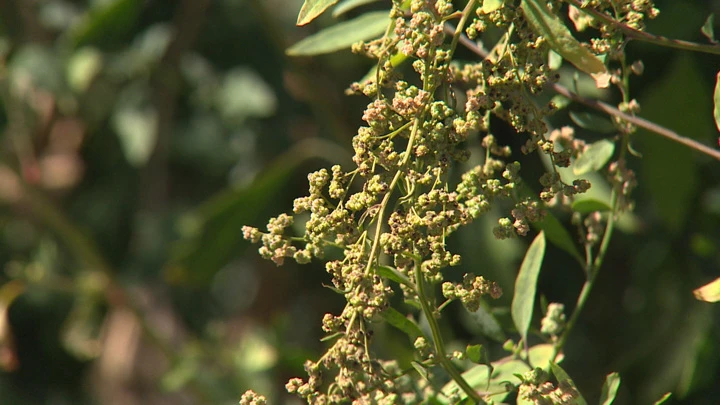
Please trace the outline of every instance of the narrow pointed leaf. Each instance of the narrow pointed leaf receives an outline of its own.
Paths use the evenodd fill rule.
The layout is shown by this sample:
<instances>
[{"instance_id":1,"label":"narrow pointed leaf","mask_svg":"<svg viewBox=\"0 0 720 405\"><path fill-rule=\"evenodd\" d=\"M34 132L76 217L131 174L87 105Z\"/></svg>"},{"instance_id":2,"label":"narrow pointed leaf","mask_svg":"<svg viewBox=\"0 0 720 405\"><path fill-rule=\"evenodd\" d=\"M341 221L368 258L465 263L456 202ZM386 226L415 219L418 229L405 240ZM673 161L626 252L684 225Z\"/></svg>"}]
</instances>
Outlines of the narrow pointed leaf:
<instances>
[{"instance_id":1,"label":"narrow pointed leaf","mask_svg":"<svg viewBox=\"0 0 720 405\"><path fill-rule=\"evenodd\" d=\"M600 405L611 405L614 401L621 382L620 375L616 372L614 372L608 375L607 374L604 384L602 388L600 400Z\"/></svg>"},{"instance_id":2,"label":"narrow pointed leaf","mask_svg":"<svg viewBox=\"0 0 720 405\"><path fill-rule=\"evenodd\" d=\"M413 343L418 337L424 336L418 325L414 322L403 315L392 307L386 310L382 313L382 317L391 325L408 335L408 336Z\"/></svg>"},{"instance_id":3,"label":"narrow pointed leaf","mask_svg":"<svg viewBox=\"0 0 720 405\"><path fill-rule=\"evenodd\" d=\"M573 122L575 122L580 127L601 133L614 133L618 131L610 120L601 116L584 112L570 112L569 115Z\"/></svg>"},{"instance_id":4,"label":"narrow pointed leaf","mask_svg":"<svg viewBox=\"0 0 720 405\"><path fill-rule=\"evenodd\" d=\"M337 0L305 0L305 1L298 15L297 23L296 24L300 26L307 24L316 18L324 12L328 8L339 1Z\"/></svg>"},{"instance_id":5,"label":"narrow pointed leaf","mask_svg":"<svg viewBox=\"0 0 720 405\"><path fill-rule=\"evenodd\" d=\"M388 25L391 21L388 16L388 11L378 11L364 14L352 20L343 22L325 29L300 41L287 49L286 53L291 56L308 56L329 53L348 48L353 44L357 42L376 38L383 34Z\"/></svg>"},{"instance_id":6,"label":"narrow pointed leaf","mask_svg":"<svg viewBox=\"0 0 720 405\"><path fill-rule=\"evenodd\" d=\"M380 0L346 0L343 1L335 7L332 13L333 17L337 17L349 11L361 6L375 2Z\"/></svg>"},{"instance_id":7,"label":"narrow pointed leaf","mask_svg":"<svg viewBox=\"0 0 720 405\"><path fill-rule=\"evenodd\" d=\"M559 383L564 382L575 388L577 391L577 388L574 382L569 376L566 371L562 369L559 365L555 363L551 363L551 369L554 376L555 376ZM574 403L578 405L587 405L586 401L581 395L577 398L576 398Z\"/></svg>"},{"instance_id":8,"label":"narrow pointed leaf","mask_svg":"<svg viewBox=\"0 0 720 405\"><path fill-rule=\"evenodd\" d=\"M552 49L574 65L579 69L589 74L598 74L605 73L606 69L604 63L588 49L582 46L572 35L568 29L558 17L549 11L543 1L539 0L522 0L521 5L524 14L530 25L537 34L543 36L548 42Z\"/></svg>"},{"instance_id":9,"label":"narrow pointed leaf","mask_svg":"<svg viewBox=\"0 0 720 405\"><path fill-rule=\"evenodd\" d=\"M720 131L720 72L717 73L716 79L716 83L714 93L714 118L717 129Z\"/></svg>"},{"instance_id":10,"label":"narrow pointed leaf","mask_svg":"<svg viewBox=\"0 0 720 405\"><path fill-rule=\"evenodd\" d=\"M665 403L672 395L672 394L673 393L669 392L664 395L657 401L653 404L656 405L661 405Z\"/></svg>"},{"instance_id":11,"label":"narrow pointed leaf","mask_svg":"<svg viewBox=\"0 0 720 405\"><path fill-rule=\"evenodd\" d=\"M614 152L615 145L612 141L606 140L602 140L592 144L575 162L573 166L573 173L579 176L591 172L599 170L610 160Z\"/></svg>"},{"instance_id":12,"label":"narrow pointed leaf","mask_svg":"<svg viewBox=\"0 0 720 405\"><path fill-rule=\"evenodd\" d=\"M709 302L716 302L720 301L720 278L718 278L713 281L693 291L694 296L699 300Z\"/></svg>"},{"instance_id":13,"label":"narrow pointed leaf","mask_svg":"<svg viewBox=\"0 0 720 405\"><path fill-rule=\"evenodd\" d=\"M702 34L706 36L710 42L715 43L719 42L715 39L714 34L714 14L710 14L707 18L701 29Z\"/></svg>"},{"instance_id":14,"label":"narrow pointed leaf","mask_svg":"<svg viewBox=\"0 0 720 405\"><path fill-rule=\"evenodd\" d=\"M515 325L523 340L526 340L533 313L536 292L537 282L544 256L546 245L544 232L540 232L529 247L521 266L519 273L516 280L514 295L511 307L511 314Z\"/></svg>"},{"instance_id":15,"label":"narrow pointed leaf","mask_svg":"<svg viewBox=\"0 0 720 405\"><path fill-rule=\"evenodd\" d=\"M378 266L376 269L376 273L380 276L396 282L399 284L403 284L414 289L415 285L403 274L396 269L388 266Z\"/></svg>"}]
</instances>

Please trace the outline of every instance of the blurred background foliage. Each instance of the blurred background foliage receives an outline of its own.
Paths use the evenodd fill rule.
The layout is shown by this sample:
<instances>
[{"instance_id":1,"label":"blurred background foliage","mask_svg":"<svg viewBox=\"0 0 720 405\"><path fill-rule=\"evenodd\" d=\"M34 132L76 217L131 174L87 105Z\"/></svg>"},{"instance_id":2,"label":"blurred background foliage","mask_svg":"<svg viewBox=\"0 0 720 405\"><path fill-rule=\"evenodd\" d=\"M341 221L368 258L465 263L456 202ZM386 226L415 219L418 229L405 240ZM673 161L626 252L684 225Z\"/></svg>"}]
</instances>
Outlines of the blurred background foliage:
<instances>
[{"instance_id":1,"label":"blurred background foliage","mask_svg":"<svg viewBox=\"0 0 720 405\"><path fill-rule=\"evenodd\" d=\"M320 320L324 313L340 311L343 300L321 284L330 282L321 264L276 266L262 260L241 236L241 225L263 226L268 217L289 210L294 197L306 194L306 172L336 163L349 164L351 139L358 126L366 100L342 95L347 85L365 74L372 63L345 51L311 59L285 57L284 48L335 20L328 14L304 29L293 26L302 0L1 0L0 5L0 363L0 404L231 404L251 386L275 403L299 403L282 389L287 378L303 374L303 359L317 357L322 350ZM675 393L672 404L717 404L720 399L720 310L693 298L691 290L718 276L720 269L720 167L714 160L651 134L639 132L632 144L643 156L631 161L638 175L636 210L613 240L597 286L567 348L564 366L590 401L596 403L604 376L614 370L623 375L618 404L648 404L669 390ZM643 59L646 73L632 82L633 95L641 102L643 116L709 145L718 142L712 120L712 89L720 58L632 42L628 47L629 60ZM515 274L529 240L495 241L490 234L500 210L460 233L451 243L463 254L464 268L500 282L506 293L491 309L504 324L510 324L508 311ZM709 13L720 13L720 1L656 1L662 15L648 26L652 33L706 43L699 30ZM584 277L570 256L553 247L546 256L539 290L548 300L573 305ZM497 356L504 334L482 328L475 317L455 306L442 321L450 341L483 343ZM373 348L382 356L410 360L406 336L379 326ZM516 155L527 179L537 179L543 168L537 157ZM517 151L525 139L508 131L496 134ZM552 126L572 124L566 108L552 118ZM595 94L580 80L579 91L617 102L617 94ZM599 140L604 134L580 131L587 140ZM474 59L470 52L458 51L458 59ZM557 213L565 226L572 230L568 216ZM383 9L382 1L361 10ZM583 107L571 105L568 111L583 112ZM602 191L602 177L592 187ZM572 72L562 77L572 85Z\"/></svg>"}]
</instances>

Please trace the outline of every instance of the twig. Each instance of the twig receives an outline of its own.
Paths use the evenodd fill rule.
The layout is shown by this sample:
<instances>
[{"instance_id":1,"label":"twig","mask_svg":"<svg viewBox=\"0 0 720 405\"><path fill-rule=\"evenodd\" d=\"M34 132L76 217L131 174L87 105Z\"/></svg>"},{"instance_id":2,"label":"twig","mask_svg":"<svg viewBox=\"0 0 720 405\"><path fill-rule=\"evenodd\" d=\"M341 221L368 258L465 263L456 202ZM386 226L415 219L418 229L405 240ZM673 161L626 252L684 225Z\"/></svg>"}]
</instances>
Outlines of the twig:
<instances>
[{"instance_id":1,"label":"twig","mask_svg":"<svg viewBox=\"0 0 720 405\"><path fill-rule=\"evenodd\" d=\"M585 7L579 0L564 0L568 3L578 8L579 10L619 29L629 38L667 47L705 53L720 55L720 45L704 44L681 40L672 39L658 35L652 34L634 29L614 19L608 15L591 8Z\"/></svg>"},{"instance_id":2,"label":"twig","mask_svg":"<svg viewBox=\"0 0 720 405\"><path fill-rule=\"evenodd\" d=\"M548 84L548 87L557 93L577 102L602 112L622 119L635 125L696 150L712 157L717 160L720 160L720 151L714 149L706 145L689 138L683 136L669 129L647 120L639 117L627 114L608 104L601 101L581 96L571 91L558 83ZM485 59L490 53L463 34L460 37L460 43L471 51ZM455 33L455 28L449 24L445 24L445 31L451 33Z\"/></svg>"}]
</instances>

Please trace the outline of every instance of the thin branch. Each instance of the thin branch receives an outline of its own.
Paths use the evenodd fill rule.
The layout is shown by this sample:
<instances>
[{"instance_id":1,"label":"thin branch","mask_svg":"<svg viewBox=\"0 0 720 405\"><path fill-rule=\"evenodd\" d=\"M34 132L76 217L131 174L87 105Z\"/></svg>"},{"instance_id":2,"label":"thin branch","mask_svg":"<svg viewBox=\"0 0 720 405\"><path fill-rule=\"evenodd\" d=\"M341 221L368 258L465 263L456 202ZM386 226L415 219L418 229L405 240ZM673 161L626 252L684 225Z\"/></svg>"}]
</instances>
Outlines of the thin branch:
<instances>
[{"instance_id":1,"label":"thin branch","mask_svg":"<svg viewBox=\"0 0 720 405\"><path fill-rule=\"evenodd\" d=\"M720 45L704 44L681 40L672 39L658 35L652 34L634 29L614 19L608 15L591 8L583 7L582 1L574 0L564 0L568 3L576 7L581 11L607 24L609 24L621 30L629 38L667 47L705 53L720 55Z\"/></svg>"},{"instance_id":2,"label":"thin branch","mask_svg":"<svg viewBox=\"0 0 720 405\"><path fill-rule=\"evenodd\" d=\"M557 93L577 102L607 114L620 118L637 126L674 141L712 157L717 160L720 160L720 151L714 149L690 138L685 137L669 129L642 118L625 113L610 105L601 101L581 96L571 91L558 83L548 84L548 87ZM484 58L488 57L490 53L463 34L460 37L460 43L474 53ZM445 24L445 31L454 34L456 30L451 24Z\"/></svg>"}]
</instances>

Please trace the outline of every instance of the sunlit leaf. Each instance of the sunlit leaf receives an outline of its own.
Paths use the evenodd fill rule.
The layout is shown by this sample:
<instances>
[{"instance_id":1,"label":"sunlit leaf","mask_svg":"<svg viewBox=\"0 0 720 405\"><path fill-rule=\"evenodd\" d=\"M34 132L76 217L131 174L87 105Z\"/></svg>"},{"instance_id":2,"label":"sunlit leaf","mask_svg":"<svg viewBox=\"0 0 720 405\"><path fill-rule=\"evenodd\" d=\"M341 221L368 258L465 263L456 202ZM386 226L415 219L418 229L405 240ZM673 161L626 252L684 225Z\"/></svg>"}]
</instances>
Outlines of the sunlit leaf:
<instances>
[{"instance_id":1,"label":"sunlit leaf","mask_svg":"<svg viewBox=\"0 0 720 405\"><path fill-rule=\"evenodd\" d=\"M716 83L714 93L714 118L716 126L720 132L720 71L716 76Z\"/></svg>"},{"instance_id":2,"label":"sunlit leaf","mask_svg":"<svg viewBox=\"0 0 720 405\"><path fill-rule=\"evenodd\" d=\"M344 0L334 8L332 15L335 17L337 17L349 11L361 6L375 2L380 0Z\"/></svg>"},{"instance_id":3,"label":"sunlit leaf","mask_svg":"<svg viewBox=\"0 0 720 405\"><path fill-rule=\"evenodd\" d=\"M694 296L699 300L709 302L716 302L720 301L720 278L718 278L713 281L693 291Z\"/></svg>"},{"instance_id":4,"label":"sunlit leaf","mask_svg":"<svg viewBox=\"0 0 720 405\"><path fill-rule=\"evenodd\" d=\"M498 403L503 402L509 393L506 389L507 384L517 385L521 382L518 376L532 369L525 361L517 359L511 355L493 362L489 366L485 364L479 364L462 373L463 377L467 383L481 394L492 393L492 399ZM541 344L529 348L529 356L533 367L549 368L549 355L553 349L551 344ZM455 381L449 381L442 389L443 396L437 397L438 402L443 405L449 405L447 395L457 392L461 401L467 398L465 392L461 390Z\"/></svg>"},{"instance_id":5,"label":"sunlit leaf","mask_svg":"<svg viewBox=\"0 0 720 405\"><path fill-rule=\"evenodd\" d=\"M607 375L604 383L602 388L600 400L600 405L611 405L614 401L621 382L620 375L616 372L614 372L608 375Z\"/></svg>"},{"instance_id":6,"label":"sunlit leaf","mask_svg":"<svg viewBox=\"0 0 720 405\"><path fill-rule=\"evenodd\" d=\"M715 39L714 34L714 14L711 13L707 18L701 29L702 34L706 36L709 40L709 41L713 43L719 42Z\"/></svg>"},{"instance_id":7,"label":"sunlit leaf","mask_svg":"<svg viewBox=\"0 0 720 405\"><path fill-rule=\"evenodd\" d=\"M391 325L405 333L413 343L418 337L422 337L424 336L418 325L413 321L409 319L398 311L391 307L382 312L382 317Z\"/></svg>"},{"instance_id":8,"label":"sunlit leaf","mask_svg":"<svg viewBox=\"0 0 720 405\"><path fill-rule=\"evenodd\" d=\"M583 199L574 201L571 206L572 210L581 214L586 214L591 213L597 211L605 212L606 211L611 211L612 209L607 203L594 199Z\"/></svg>"},{"instance_id":9,"label":"sunlit leaf","mask_svg":"<svg viewBox=\"0 0 720 405\"><path fill-rule=\"evenodd\" d=\"M578 159L574 162L573 169L573 173L579 176L591 172L599 170L608 162L614 153L615 145L612 141L606 140L600 140L590 145Z\"/></svg>"},{"instance_id":10,"label":"sunlit leaf","mask_svg":"<svg viewBox=\"0 0 720 405\"><path fill-rule=\"evenodd\" d=\"M588 49L584 47L575 39L567 28L560 19L549 11L544 3L540 0L522 0L521 7L526 18L536 34L543 36L548 42L552 49L574 65L579 69L589 74L598 74L607 72L605 66L601 60Z\"/></svg>"},{"instance_id":11,"label":"sunlit leaf","mask_svg":"<svg viewBox=\"0 0 720 405\"><path fill-rule=\"evenodd\" d=\"M672 395L672 394L673 393L669 392L665 394L659 399L659 400L654 403L654 405L661 405L665 403Z\"/></svg>"},{"instance_id":12,"label":"sunlit leaf","mask_svg":"<svg viewBox=\"0 0 720 405\"><path fill-rule=\"evenodd\" d=\"M468 345L465 352L469 360L477 364L487 364L484 360L487 356L486 350L482 347L484 346L477 344L479 345Z\"/></svg>"},{"instance_id":13,"label":"sunlit leaf","mask_svg":"<svg viewBox=\"0 0 720 405\"><path fill-rule=\"evenodd\" d=\"M548 66L552 71L557 70L561 67L562 63L562 56L555 52L551 50L550 50L548 54Z\"/></svg>"},{"instance_id":14,"label":"sunlit leaf","mask_svg":"<svg viewBox=\"0 0 720 405\"><path fill-rule=\"evenodd\" d=\"M481 10L482 13L487 14L495 11L502 7L504 0L484 0L483 3Z\"/></svg>"},{"instance_id":15,"label":"sunlit leaf","mask_svg":"<svg viewBox=\"0 0 720 405\"><path fill-rule=\"evenodd\" d=\"M298 15L297 23L296 24L300 26L307 24L316 18L324 12L328 8L339 1L337 0L305 0L305 1Z\"/></svg>"},{"instance_id":16,"label":"sunlit leaf","mask_svg":"<svg viewBox=\"0 0 720 405\"><path fill-rule=\"evenodd\" d=\"M429 381L429 378L427 369L421 364L416 361L412 361L411 364L412 366L418 373L423 379Z\"/></svg>"},{"instance_id":17,"label":"sunlit leaf","mask_svg":"<svg viewBox=\"0 0 720 405\"><path fill-rule=\"evenodd\" d=\"M383 34L391 21L388 17L388 11L378 11L364 14L352 20L343 22L325 29L300 41L287 49L286 53L291 56L308 56L329 53L348 48L354 43L375 38Z\"/></svg>"},{"instance_id":18,"label":"sunlit leaf","mask_svg":"<svg viewBox=\"0 0 720 405\"><path fill-rule=\"evenodd\" d=\"M575 384L569 376L566 371L562 369L559 365L555 363L550 363L552 372L555 376L559 383L563 382L577 389ZM575 398L575 402L573 402L577 405L587 405L586 401L581 395L577 398Z\"/></svg>"},{"instance_id":19,"label":"sunlit leaf","mask_svg":"<svg viewBox=\"0 0 720 405\"><path fill-rule=\"evenodd\" d=\"M544 257L546 244L544 232L540 232L531 244L526 253L516 280L514 294L511 307L512 318L517 329L521 336L526 340L533 313L537 283L538 278Z\"/></svg>"},{"instance_id":20,"label":"sunlit leaf","mask_svg":"<svg viewBox=\"0 0 720 405\"><path fill-rule=\"evenodd\" d=\"M575 122L580 127L601 133L612 133L617 132L617 130L611 121L604 117L594 114L583 112L570 112L569 115L573 122Z\"/></svg>"}]
</instances>

